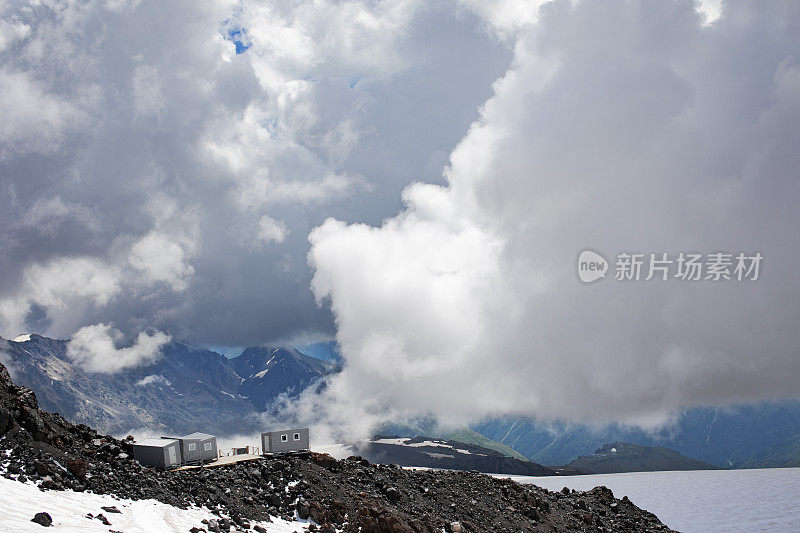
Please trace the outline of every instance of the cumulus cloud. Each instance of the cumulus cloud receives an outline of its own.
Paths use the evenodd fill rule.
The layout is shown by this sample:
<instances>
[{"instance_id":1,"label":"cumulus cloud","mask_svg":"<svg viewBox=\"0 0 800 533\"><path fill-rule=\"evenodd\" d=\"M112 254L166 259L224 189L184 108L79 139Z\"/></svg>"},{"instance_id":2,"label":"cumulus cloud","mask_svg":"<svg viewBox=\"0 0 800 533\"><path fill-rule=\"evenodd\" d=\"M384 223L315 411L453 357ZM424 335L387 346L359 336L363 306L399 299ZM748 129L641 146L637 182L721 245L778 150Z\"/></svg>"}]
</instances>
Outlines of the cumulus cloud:
<instances>
[{"instance_id":1,"label":"cumulus cloud","mask_svg":"<svg viewBox=\"0 0 800 533\"><path fill-rule=\"evenodd\" d=\"M27 330L28 317L33 309L48 309L52 320L56 321L55 327L70 329L76 326L75 319L84 311L90 308L99 308L109 303L120 291L120 273L115 267L103 261L90 257L64 257L41 263L30 264L22 273L21 278L8 296L0 299L0 315L7 329L18 332Z\"/></svg>"},{"instance_id":2,"label":"cumulus cloud","mask_svg":"<svg viewBox=\"0 0 800 533\"><path fill-rule=\"evenodd\" d=\"M796 211L798 57L795 3L702 2L448 1L176 2L94 0L81 3L4 3L0 8L0 191L0 335L31 331L68 338L88 324L96 345L122 342L102 324L112 323L130 340L150 326L179 338L221 345L261 344L302 336L327 338L337 329L348 369L328 387L332 420L370 423L423 410L458 421L508 411L556 417L653 421L682 406L794 395L797 298L792 267L797 260ZM574 259L587 246L611 256L620 251L761 251L765 258L762 278L754 284L600 283L588 288L576 282Z\"/></svg>"},{"instance_id":3,"label":"cumulus cloud","mask_svg":"<svg viewBox=\"0 0 800 533\"><path fill-rule=\"evenodd\" d=\"M160 348L170 340L170 336L160 331L149 333L142 330L131 346L116 348L123 339L123 335L111 325L102 323L83 327L77 331L67 345L67 356L73 361L89 372L104 373L112 373L127 368L152 363L160 356ZM136 384L143 385L156 381L157 376L148 376L151 380L146 383L140 382Z\"/></svg>"},{"instance_id":4,"label":"cumulus cloud","mask_svg":"<svg viewBox=\"0 0 800 533\"><path fill-rule=\"evenodd\" d=\"M346 369L332 380L326 400L303 413L309 417L327 405L341 424L351 417L338 412L364 412L373 419L424 412L457 423L502 413L582 420L658 424L683 407L797 396L800 365L796 355L799 284L794 272L798 260L797 151L793 146L800 140L797 27L782 22L799 16L797 4L728 2L713 24L690 2L552 2L515 34L513 66L494 85L494 94L449 159L445 185L414 184L404 191L405 209L377 227L329 220L311 232L309 261L315 270L313 287L318 300L331 302ZM759 251L765 256L763 277L752 283L620 282L609 279L587 287L576 277L576 255L587 246L613 256L619 252Z\"/></svg>"},{"instance_id":5,"label":"cumulus cloud","mask_svg":"<svg viewBox=\"0 0 800 533\"><path fill-rule=\"evenodd\" d=\"M132 266L143 273L148 283L165 282L175 291L181 291L187 287L188 281L194 272L193 267L187 262L186 253L182 246L167 235L153 232L147 235L132 246L130 261Z\"/></svg>"}]
</instances>

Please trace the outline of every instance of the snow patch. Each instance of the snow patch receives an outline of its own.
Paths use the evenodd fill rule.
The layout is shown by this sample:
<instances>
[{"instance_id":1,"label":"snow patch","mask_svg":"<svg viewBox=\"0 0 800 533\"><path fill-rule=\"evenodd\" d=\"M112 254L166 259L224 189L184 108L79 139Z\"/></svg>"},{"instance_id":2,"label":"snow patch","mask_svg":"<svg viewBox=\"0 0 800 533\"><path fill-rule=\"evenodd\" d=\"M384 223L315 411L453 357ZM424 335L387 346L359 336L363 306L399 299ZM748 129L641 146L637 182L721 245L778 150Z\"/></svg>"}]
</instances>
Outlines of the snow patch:
<instances>
[{"instance_id":1,"label":"snow patch","mask_svg":"<svg viewBox=\"0 0 800 533\"><path fill-rule=\"evenodd\" d=\"M27 342L31 340L31 334L21 334L13 339L12 342L23 343L23 342Z\"/></svg>"},{"instance_id":2,"label":"snow patch","mask_svg":"<svg viewBox=\"0 0 800 533\"><path fill-rule=\"evenodd\" d=\"M130 533L177 532L184 533L193 527L202 527L201 520L219 518L204 508L181 509L153 500L138 500L118 499L112 496L70 491L41 491L31 483L24 483L0 477L0 522L4 531L27 532L41 532L43 527L30 521L37 512L47 512L53 518L52 531L108 533L109 529ZM273 516L271 522L251 522L251 527L257 524L265 528L270 533L291 533L306 530L309 521L289 521ZM103 513L112 525L106 526L99 521L85 517L89 513L95 515ZM106 513L100 506L116 506L122 513Z\"/></svg>"},{"instance_id":3,"label":"snow patch","mask_svg":"<svg viewBox=\"0 0 800 533\"><path fill-rule=\"evenodd\" d=\"M384 444L402 445L406 445L406 442L411 439L405 438L381 438L383 439L378 439L374 441L375 443Z\"/></svg>"}]
</instances>

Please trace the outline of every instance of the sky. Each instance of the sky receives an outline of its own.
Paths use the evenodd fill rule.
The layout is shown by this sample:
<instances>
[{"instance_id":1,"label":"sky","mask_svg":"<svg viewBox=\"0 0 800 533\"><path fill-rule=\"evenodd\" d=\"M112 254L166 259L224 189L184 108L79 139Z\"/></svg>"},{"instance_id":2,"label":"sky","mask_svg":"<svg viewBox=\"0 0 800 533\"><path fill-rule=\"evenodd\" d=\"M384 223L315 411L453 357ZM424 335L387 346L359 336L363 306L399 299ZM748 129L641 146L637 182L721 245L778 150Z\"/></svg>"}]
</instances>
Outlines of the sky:
<instances>
[{"instance_id":1,"label":"sky","mask_svg":"<svg viewBox=\"0 0 800 533\"><path fill-rule=\"evenodd\" d=\"M795 266L799 261L800 5L792 1L425 1L169 2L109 0L5 2L0 8L0 331L6 339L29 331L70 340L70 357L90 370L109 372L150 361L169 338L216 346L338 342L345 369L319 398L295 406L300 417L320 416L364 423L422 413L458 423L498 414L659 425L683 408L800 396L800 295ZM623 253L678 257L679 253L761 255L757 280L615 280L615 260ZM577 276L577 257L590 248L610 263L605 278L586 285Z\"/></svg>"}]
</instances>

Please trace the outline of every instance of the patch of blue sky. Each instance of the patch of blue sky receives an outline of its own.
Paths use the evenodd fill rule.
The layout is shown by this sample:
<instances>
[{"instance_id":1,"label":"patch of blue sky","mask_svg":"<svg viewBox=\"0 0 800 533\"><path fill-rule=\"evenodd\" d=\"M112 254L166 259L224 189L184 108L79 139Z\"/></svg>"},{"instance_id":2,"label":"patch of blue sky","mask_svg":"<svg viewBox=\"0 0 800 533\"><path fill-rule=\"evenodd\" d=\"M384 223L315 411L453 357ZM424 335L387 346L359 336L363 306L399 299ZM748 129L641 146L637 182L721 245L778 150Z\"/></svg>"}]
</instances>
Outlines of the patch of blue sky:
<instances>
[{"instance_id":1,"label":"patch of blue sky","mask_svg":"<svg viewBox=\"0 0 800 533\"><path fill-rule=\"evenodd\" d=\"M268 132L271 137L273 137L277 134L278 128L278 120L274 118L270 119L261 121L261 126Z\"/></svg>"},{"instance_id":2,"label":"patch of blue sky","mask_svg":"<svg viewBox=\"0 0 800 533\"><path fill-rule=\"evenodd\" d=\"M236 54L243 54L251 47L252 43L246 29L235 26L229 26L225 34L225 39L234 43L236 51ZM230 21L226 21L227 24Z\"/></svg>"}]
</instances>

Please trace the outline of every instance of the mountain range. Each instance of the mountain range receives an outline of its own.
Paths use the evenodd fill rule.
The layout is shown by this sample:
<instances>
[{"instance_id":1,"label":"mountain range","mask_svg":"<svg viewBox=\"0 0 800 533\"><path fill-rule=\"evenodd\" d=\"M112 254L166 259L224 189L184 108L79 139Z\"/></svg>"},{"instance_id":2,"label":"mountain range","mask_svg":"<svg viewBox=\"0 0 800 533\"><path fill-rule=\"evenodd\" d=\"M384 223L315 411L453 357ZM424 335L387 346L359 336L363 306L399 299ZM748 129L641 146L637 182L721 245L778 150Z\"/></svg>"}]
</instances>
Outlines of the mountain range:
<instances>
[{"instance_id":1,"label":"mountain range","mask_svg":"<svg viewBox=\"0 0 800 533\"><path fill-rule=\"evenodd\" d=\"M325 377L341 370L338 364L309 356L291 347L250 347L230 359L210 350L174 340L161 348L161 357L152 363L111 374L87 372L67 356L67 342L31 334L10 341L0 338L0 362L6 365L16 381L34 390L43 408L61 414L73 423L85 423L109 434L144 433L187 433L199 430L221 435L251 434L261 430L261 414L271 409L278 397L294 397L309 387L325 387ZM580 457L594 456L607 443L625 442L641 446L667 448L718 468L740 468L794 466L800 465L800 401L784 401L732 407L724 409L701 408L684 411L673 425L655 432L621 425L598 427L585 424L543 422L528 418L494 418L470 427L442 427L430 418L385 425L376 429L376 433L409 438L421 436L471 444L497 451L504 455L545 465L568 465Z\"/></svg>"},{"instance_id":2,"label":"mountain range","mask_svg":"<svg viewBox=\"0 0 800 533\"><path fill-rule=\"evenodd\" d=\"M174 341L162 347L160 357L151 364L122 370L112 374L87 372L67 356L67 341L47 338L35 334L22 336L15 341L0 339L0 358L16 381L34 390L43 409L60 414L74 423L84 423L107 433L118 434L134 431L157 431L173 433L186 433L199 430L220 434L250 433L259 430L259 413L267 410L281 394L293 396L330 374L340 371L336 364L309 357L292 348L252 347L231 360L213 351Z\"/></svg>"},{"instance_id":3,"label":"mountain range","mask_svg":"<svg viewBox=\"0 0 800 533\"><path fill-rule=\"evenodd\" d=\"M772 463L757 462L757 458L769 448L785 443L784 447L790 447L792 438L800 434L800 401L776 401L722 408L697 408L683 411L674 423L655 431L620 425L597 426L564 422L546 422L522 417L489 419L472 427L477 432L514 449L533 461L546 465L564 465L581 456L589 455L606 443L625 442L646 446L671 448L685 455L721 468L745 468Z\"/></svg>"},{"instance_id":4,"label":"mountain range","mask_svg":"<svg viewBox=\"0 0 800 533\"><path fill-rule=\"evenodd\" d=\"M744 468L773 468L800 467L800 433L787 439L756 454L745 462L742 466Z\"/></svg>"}]
</instances>

